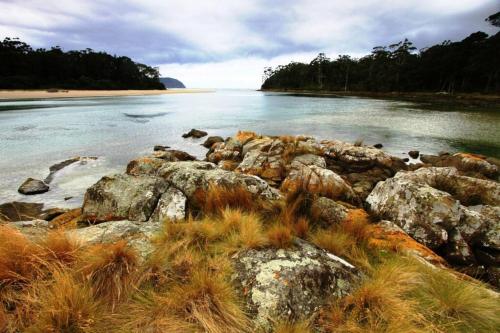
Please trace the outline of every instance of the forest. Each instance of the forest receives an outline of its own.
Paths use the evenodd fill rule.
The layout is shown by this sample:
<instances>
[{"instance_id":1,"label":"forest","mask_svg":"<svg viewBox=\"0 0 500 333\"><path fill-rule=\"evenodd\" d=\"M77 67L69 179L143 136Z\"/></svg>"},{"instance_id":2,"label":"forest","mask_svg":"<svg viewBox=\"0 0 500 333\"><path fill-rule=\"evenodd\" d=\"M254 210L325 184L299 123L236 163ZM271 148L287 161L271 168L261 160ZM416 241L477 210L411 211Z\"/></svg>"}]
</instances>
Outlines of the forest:
<instances>
[{"instance_id":1,"label":"forest","mask_svg":"<svg viewBox=\"0 0 500 333\"><path fill-rule=\"evenodd\" d=\"M452 93L459 92L470 93L474 92L496 94L500 93L500 32L490 36L483 32L476 32L461 41L453 42L449 41L419 50L407 39L391 45L374 47L370 54L358 59L342 54L336 60L331 60L321 53L308 64L295 62L274 69L270 67L265 68L262 89L282 89L340 91L397 92L443 92ZM500 12L486 18L493 26L500 27Z\"/></svg>"},{"instance_id":2,"label":"forest","mask_svg":"<svg viewBox=\"0 0 500 333\"><path fill-rule=\"evenodd\" d=\"M69 51L65 52L58 46L47 49L33 49L30 45L15 38L5 38L0 44L0 89L46 89L50 88L71 89L97 89L101 90L130 89L165 89L164 85L159 81L159 69L135 62L126 56L113 56L104 52L98 52L88 49L77 51Z\"/></svg>"}]
</instances>

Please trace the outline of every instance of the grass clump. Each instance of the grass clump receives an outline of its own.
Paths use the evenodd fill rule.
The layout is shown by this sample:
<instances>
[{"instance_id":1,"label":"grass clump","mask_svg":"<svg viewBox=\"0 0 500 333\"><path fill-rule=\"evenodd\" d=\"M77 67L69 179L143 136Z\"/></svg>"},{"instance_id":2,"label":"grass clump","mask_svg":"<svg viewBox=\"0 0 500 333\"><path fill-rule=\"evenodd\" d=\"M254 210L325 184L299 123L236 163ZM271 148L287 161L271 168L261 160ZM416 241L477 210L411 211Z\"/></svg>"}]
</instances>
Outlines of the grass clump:
<instances>
[{"instance_id":1,"label":"grass clump","mask_svg":"<svg viewBox=\"0 0 500 333\"><path fill-rule=\"evenodd\" d=\"M276 223L275 225L271 226L267 232L267 237L270 245L275 248L288 248L292 247L293 243L293 234L291 229L287 225Z\"/></svg>"},{"instance_id":2,"label":"grass clump","mask_svg":"<svg viewBox=\"0 0 500 333\"><path fill-rule=\"evenodd\" d=\"M127 245L126 241L120 241L113 244L101 244L93 246L85 255L78 271L87 282L91 285L96 297L104 299L111 303L113 307L119 301L132 289L134 279L138 264L138 257L135 251Z\"/></svg>"},{"instance_id":3,"label":"grass clump","mask_svg":"<svg viewBox=\"0 0 500 333\"><path fill-rule=\"evenodd\" d=\"M94 299L92 289L88 284L77 282L71 274L62 270L55 270L52 274L51 283L41 282L33 287L33 293L28 300L34 312L34 323L27 328L26 332L40 333L45 332L78 333L97 332L101 331L95 327L105 317L99 301Z\"/></svg>"},{"instance_id":4,"label":"grass clump","mask_svg":"<svg viewBox=\"0 0 500 333\"><path fill-rule=\"evenodd\" d=\"M206 191L200 190L196 192L195 200L202 212L206 215L219 215L226 209L237 209L245 211L251 211L257 208L257 202L249 191L242 186L227 187L227 186L211 184Z\"/></svg>"},{"instance_id":5,"label":"grass clump","mask_svg":"<svg viewBox=\"0 0 500 333\"><path fill-rule=\"evenodd\" d=\"M300 321L296 322L279 322L273 326L273 333L308 333L312 332L311 328L310 327L310 323L306 321Z\"/></svg>"},{"instance_id":6,"label":"grass clump","mask_svg":"<svg viewBox=\"0 0 500 333\"><path fill-rule=\"evenodd\" d=\"M422 274L423 282L421 286L415 290L414 296L419 303L420 311L424 312L427 318L437 326L447 331L454 332L494 332L500 330L500 299L494 296L484 288L485 287L471 281L444 271L427 267L422 267Z\"/></svg>"}]
</instances>

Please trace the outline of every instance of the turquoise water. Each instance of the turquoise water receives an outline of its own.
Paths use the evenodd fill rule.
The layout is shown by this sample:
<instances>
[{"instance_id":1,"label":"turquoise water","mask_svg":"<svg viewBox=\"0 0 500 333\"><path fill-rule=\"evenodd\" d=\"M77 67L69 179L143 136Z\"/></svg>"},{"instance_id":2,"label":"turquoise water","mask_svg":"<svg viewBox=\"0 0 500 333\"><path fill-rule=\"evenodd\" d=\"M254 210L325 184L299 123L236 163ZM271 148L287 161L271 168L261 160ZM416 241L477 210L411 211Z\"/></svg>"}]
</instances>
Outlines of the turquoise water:
<instances>
[{"instance_id":1,"label":"turquoise water","mask_svg":"<svg viewBox=\"0 0 500 333\"><path fill-rule=\"evenodd\" d=\"M200 144L204 140L182 139L181 134L192 128L204 129L211 135L232 136L240 129L266 134L302 134L351 141L362 138L365 144L383 143L385 150L398 156L404 156L407 151L416 149L424 153L436 153L440 151L468 151L500 157L500 111L457 110L439 111L421 108L412 103L351 97L341 98L301 97L252 91L222 90L213 93L177 94L156 96L17 101L0 102L0 203L13 200L40 201L53 205L72 206L80 204L84 189L105 174L123 170L129 160L151 151L154 144L168 145L203 157L206 151ZM44 178L50 165L73 156L98 156L99 158L84 165L75 164L57 174L48 193L29 197L17 195L17 188L27 177ZM74 196L72 200L64 201L66 196Z\"/></svg>"}]
</instances>

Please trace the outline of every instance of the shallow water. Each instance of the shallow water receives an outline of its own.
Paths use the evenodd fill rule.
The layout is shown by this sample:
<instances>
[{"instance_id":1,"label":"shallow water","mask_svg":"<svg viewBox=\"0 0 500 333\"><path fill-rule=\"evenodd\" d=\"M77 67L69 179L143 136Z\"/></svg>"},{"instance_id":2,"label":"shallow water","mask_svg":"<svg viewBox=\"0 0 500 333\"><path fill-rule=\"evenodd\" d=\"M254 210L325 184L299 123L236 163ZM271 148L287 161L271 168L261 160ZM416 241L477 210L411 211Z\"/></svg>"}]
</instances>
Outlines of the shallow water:
<instances>
[{"instance_id":1,"label":"shallow water","mask_svg":"<svg viewBox=\"0 0 500 333\"><path fill-rule=\"evenodd\" d=\"M500 157L500 110L459 110L439 111L421 107L412 103L351 97L341 98L300 97L283 94L238 90L221 90L214 93L121 97L0 102L0 203L15 200L43 202L49 205L72 207L80 204L85 189L105 174L123 171L127 162L135 157L151 152L154 144L167 145L203 157L206 151L200 144L204 139L183 139L180 135L192 128L204 129L211 135L232 136L240 129L251 130L264 134L302 134L351 141L362 138L365 144L382 143L386 151L398 156L405 156L405 152L415 149L425 153L467 151ZM74 156L99 156L97 160L85 164L75 163L56 174L48 193L32 196L23 196L17 193L18 186L28 177L43 179L48 175L48 166ZM64 202L69 195L74 198Z\"/></svg>"}]
</instances>

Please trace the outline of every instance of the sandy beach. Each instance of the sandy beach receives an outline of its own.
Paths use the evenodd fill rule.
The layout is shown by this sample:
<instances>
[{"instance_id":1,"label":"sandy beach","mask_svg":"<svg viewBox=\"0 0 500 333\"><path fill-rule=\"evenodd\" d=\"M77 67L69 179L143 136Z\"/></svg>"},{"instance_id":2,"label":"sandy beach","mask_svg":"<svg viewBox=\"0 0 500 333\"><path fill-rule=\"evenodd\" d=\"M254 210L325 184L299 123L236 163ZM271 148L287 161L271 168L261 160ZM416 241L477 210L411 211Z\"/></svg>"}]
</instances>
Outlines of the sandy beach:
<instances>
[{"instance_id":1,"label":"sandy beach","mask_svg":"<svg viewBox=\"0 0 500 333\"><path fill-rule=\"evenodd\" d=\"M167 94L199 93L215 92L214 90L204 89L170 89L168 90L60 90L56 92L50 92L46 90L0 90L0 100L12 100L35 99L67 98L103 97L124 96L158 95Z\"/></svg>"}]
</instances>

